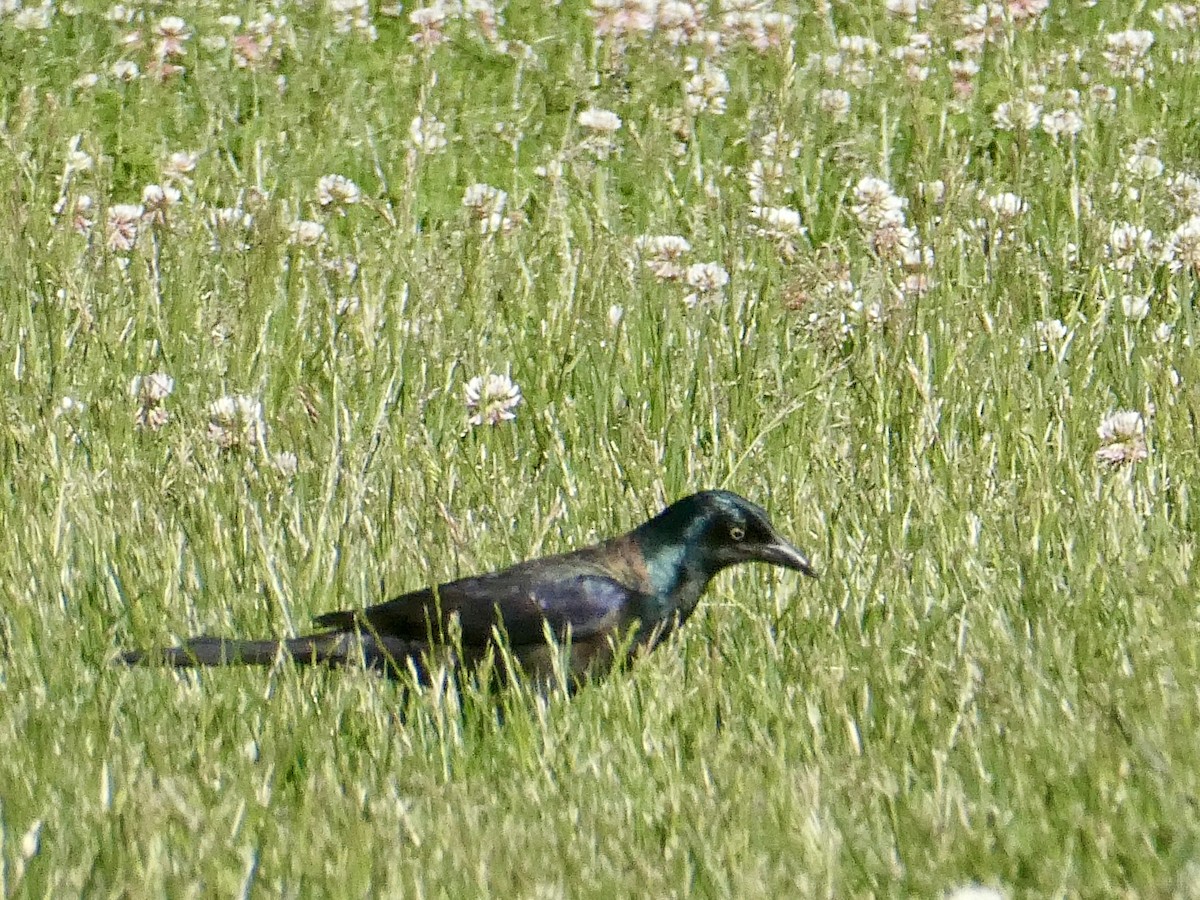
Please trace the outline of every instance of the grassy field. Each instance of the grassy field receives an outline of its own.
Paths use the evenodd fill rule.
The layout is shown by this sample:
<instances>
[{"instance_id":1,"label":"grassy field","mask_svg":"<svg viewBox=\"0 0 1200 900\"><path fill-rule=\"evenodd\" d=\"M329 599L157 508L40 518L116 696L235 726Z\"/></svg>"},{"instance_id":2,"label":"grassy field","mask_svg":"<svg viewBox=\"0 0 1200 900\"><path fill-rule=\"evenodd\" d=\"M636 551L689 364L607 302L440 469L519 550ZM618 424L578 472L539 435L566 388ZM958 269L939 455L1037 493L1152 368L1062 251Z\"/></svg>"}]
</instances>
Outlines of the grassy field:
<instances>
[{"instance_id":1,"label":"grassy field","mask_svg":"<svg viewBox=\"0 0 1200 900\"><path fill-rule=\"evenodd\" d=\"M1007 897L1200 897L1200 612L1190 574L1198 522L1196 291L1200 257L1200 19L1194 5L1021 0L965 10L953 2L508 4L241 3L25 5L0 2L0 460L0 894L15 896L932 897L976 884ZM685 631L644 663L572 698L415 691L354 671L128 671L109 665L119 648L156 645L190 633L296 634L318 613L587 542L632 527L666 502L703 487L728 487L762 504L824 574L819 583L760 567L722 575ZM467 405L467 383L489 373L512 378L512 396Z\"/></svg>"}]
</instances>

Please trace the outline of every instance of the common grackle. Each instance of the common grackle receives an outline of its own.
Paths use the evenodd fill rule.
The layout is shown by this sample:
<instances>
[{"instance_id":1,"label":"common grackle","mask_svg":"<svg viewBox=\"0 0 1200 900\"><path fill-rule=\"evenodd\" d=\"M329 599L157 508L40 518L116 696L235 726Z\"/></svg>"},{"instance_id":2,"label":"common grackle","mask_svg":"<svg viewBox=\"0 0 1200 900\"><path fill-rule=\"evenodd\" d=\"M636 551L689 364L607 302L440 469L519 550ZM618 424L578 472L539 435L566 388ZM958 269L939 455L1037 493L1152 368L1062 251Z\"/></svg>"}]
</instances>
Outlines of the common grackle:
<instances>
[{"instance_id":1,"label":"common grackle","mask_svg":"<svg viewBox=\"0 0 1200 900\"><path fill-rule=\"evenodd\" d=\"M130 665L160 664L179 667L271 663L284 654L303 664L362 664L393 676L410 669L423 681L430 665L441 661L475 665L501 640L528 676L543 684L554 677L556 648L567 648L571 680L607 672L618 652L631 656L652 649L689 618L711 579L724 568L740 562L765 562L817 576L807 557L777 533L763 509L732 492L711 490L685 497L627 534L572 552L520 563L503 570L414 591L366 609L330 612L317 617L314 623L324 631L284 640L241 640L198 636L170 649L126 652L120 659Z\"/></svg>"}]
</instances>

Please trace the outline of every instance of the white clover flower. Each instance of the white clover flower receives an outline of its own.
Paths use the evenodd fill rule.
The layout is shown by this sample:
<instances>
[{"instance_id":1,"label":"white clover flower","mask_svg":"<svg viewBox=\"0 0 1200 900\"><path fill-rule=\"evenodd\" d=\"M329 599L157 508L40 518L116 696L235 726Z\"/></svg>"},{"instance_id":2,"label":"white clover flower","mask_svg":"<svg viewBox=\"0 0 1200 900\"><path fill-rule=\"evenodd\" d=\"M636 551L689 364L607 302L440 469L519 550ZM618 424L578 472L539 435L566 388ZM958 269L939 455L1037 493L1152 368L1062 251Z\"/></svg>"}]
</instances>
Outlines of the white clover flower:
<instances>
[{"instance_id":1,"label":"white clover flower","mask_svg":"<svg viewBox=\"0 0 1200 900\"><path fill-rule=\"evenodd\" d=\"M857 203L852 207L852 212L862 225L867 228L876 228L886 224L903 224L905 218L904 211L907 201L897 196L887 182L875 177L864 177L855 185L854 194Z\"/></svg>"},{"instance_id":2,"label":"white clover flower","mask_svg":"<svg viewBox=\"0 0 1200 900\"><path fill-rule=\"evenodd\" d=\"M851 107L851 96L848 91L840 89L822 89L819 93L817 99L818 108L835 123L842 123L848 118Z\"/></svg>"},{"instance_id":3,"label":"white clover flower","mask_svg":"<svg viewBox=\"0 0 1200 900\"><path fill-rule=\"evenodd\" d=\"M1174 230L1164 250L1164 256L1174 272L1186 267L1200 273L1200 216L1194 216Z\"/></svg>"},{"instance_id":4,"label":"white clover flower","mask_svg":"<svg viewBox=\"0 0 1200 900\"><path fill-rule=\"evenodd\" d=\"M684 281L695 290L683 298L683 304L689 308L694 308L702 299L720 298L722 288L729 282L729 274L722 266L715 262L691 264L684 273Z\"/></svg>"},{"instance_id":5,"label":"white clover flower","mask_svg":"<svg viewBox=\"0 0 1200 900\"><path fill-rule=\"evenodd\" d=\"M165 183L172 184L178 184L188 186L192 184L191 174L195 171L199 157L199 153L184 151L174 151L162 166L162 176Z\"/></svg>"},{"instance_id":6,"label":"white clover flower","mask_svg":"<svg viewBox=\"0 0 1200 900\"><path fill-rule=\"evenodd\" d=\"M608 311L607 317L610 327L615 328L619 325L623 318L625 313L624 308L619 304L612 304Z\"/></svg>"},{"instance_id":7,"label":"white clover flower","mask_svg":"<svg viewBox=\"0 0 1200 900\"><path fill-rule=\"evenodd\" d=\"M295 453L290 451L285 451L274 454L272 462L278 472L286 478L291 479L296 475L298 468L298 459Z\"/></svg>"},{"instance_id":8,"label":"white clover flower","mask_svg":"<svg viewBox=\"0 0 1200 900\"><path fill-rule=\"evenodd\" d=\"M252 226L253 217L238 207L222 207L212 210L212 220L214 225L219 228L240 228L247 229Z\"/></svg>"},{"instance_id":9,"label":"white clover flower","mask_svg":"<svg viewBox=\"0 0 1200 900\"><path fill-rule=\"evenodd\" d=\"M655 10L657 4L646 0L592 0L592 8L590 14L595 21L594 30L597 36L604 37L622 38L650 32L656 25Z\"/></svg>"},{"instance_id":10,"label":"white clover flower","mask_svg":"<svg viewBox=\"0 0 1200 900\"><path fill-rule=\"evenodd\" d=\"M722 116L726 110L726 96L730 90L730 84L724 70L706 62L699 65L698 69L684 85L685 96L684 107L687 113L692 116L707 112Z\"/></svg>"},{"instance_id":11,"label":"white clover flower","mask_svg":"<svg viewBox=\"0 0 1200 900\"><path fill-rule=\"evenodd\" d=\"M946 185L943 180L938 179L933 181L921 182L918 186L918 195L923 199L932 204L940 204L945 200L946 192Z\"/></svg>"},{"instance_id":12,"label":"white clover flower","mask_svg":"<svg viewBox=\"0 0 1200 900\"><path fill-rule=\"evenodd\" d=\"M760 152L764 159L775 159L779 158L798 159L801 150L800 143L781 129L773 129L763 135L759 142Z\"/></svg>"},{"instance_id":13,"label":"white clover flower","mask_svg":"<svg viewBox=\"0 0 1200 900\"><path fill-rule=\"evenodd\" d=\"M987 206L991 213L1001 220L1010 221L1015 220L1027 212L1029 208L1027 203L1017 195L1010 192L1005 192L995 195L989 196L986 201Z\"/></svg>"},{"instance_id":14,"label":"white clover flower","mask_svg":"<svg viewBox=\"0 0 1200 900\"><path fill-rule=\"evenodd\" d=\"M1177 209L1186 214L1195 215L1200 214L1200 178L1190 173L1178 173L1170 178L1167 182L1167 187L1173 203Z\"/></svg>"},{"instance_id":15,"label":"white clover flower","mask_svg":"<svg viewBox=\"0 0 1200 900\"><path fill-rule=\"evenodd\" d=\"M1150 455L1145 437L1146 421L1140 412L1126 410L1112 413L1104 418L1097 430L1101 446L1095 453L1097 460L1114 468L1122 465L1135 463L1146 459Z\"/></svg>"},{"instance_id":16,"label":"white clover flower","mask_svg":"<svg viewBox=\"0 0 1200 900\"><path fill-rule=\"evenodd\" d=\"M980 70L980 64L971 58L958 60L950 60L947 67L953 79L953 89L958 96L967 97L971 96L975 89L974 81Z\"/></svg>"},{"instance_id":17,"label":"white clover flower","mask_svg":"<svg viewBox=\"0 0 1200 900\"><path fill-rule=\"evenodd\" d=\"M579 112L577 119L578 123L583 127L604 135L612 135L622 127L622 120L613 112L597 108L590 108Z\"/></svg>"},{"instance_id":18,"label":"white clover flower","mask_svg":"<svg viewBox=\"0 0 1200 900\"><path fill-rule=\"evenodd\" d=\"M749 186L749 193L751 201L756 204L761 204L765 202L769 194L768 187L778 183L784 178L784 167L782 161L772 160L754 159L746 175Z\"/></svg>"},{"instance_id":19,"label":"white clover flower","mask_svg":"<svg viewBox=\"0 0 1200 900\"><path fill-rule=\"evenodd\" d=\"M580 148L587 151L597 159L606 160L618 147L613 135L623 126L620 117L610 111L597 108L589 108L579 113L577 120L579 124L590 132L581 142Z\"/></svg>"},{"instance_id":20,"label":"white clover flower","mask_svg":"<svg viewBox=\"0 0 1200 900\"><path fill-rule=\"evenodd\" d=\"M905 65L905 74L911 81L920 82L927 80L930 71L928 66L932 55L932 39L927 33L919 32L910 35L907 44L894 48L889 55L893 59Z\"/></svg>"},{"instance_id":21,"label":"white clover flower","mask_svg":"<svg viewBox=\"0 0 1200 900\"><path fill-rule=\"evenodd\" d=\"M144 209L144 220L154 223L162 223L166 221L166 214L169 209L179 203L181 198L181 192L175 187L168 185L151 184L144 186L142 194L142 205Z\"/></svg>"},{"instance_id":22,"label":"white clover flower","mask_svg":"<svg viewBox=\"0 0 1200 900\"><path fill-rule=\"evenodd\" d=\"M419 152L427 154L433 154L442 150L447 146L448 142L445 136L446 130L445 124L432 117L424 117L418 116L411 121L409 132L410 144Z\"/></svg>"},{"instance_id":23,"label":"white clover flower","mask_svg":"<svg viewBox=\"0 0 1200 900\"><path fill-rule=\"evenodd\" d=\"M54 12L54 7L48 2L38 6L30 6L18 9L10 21L13 28L20 31L27 31L46 30L50 27Z\"/></svg>"},{"instance_id":24,"label":"white clover flower","mask_svg":"<svg viewBox=\"0 0 1200 900\"><path fill-rule=\"evenodd\" d=\"M133 249L137 240L140 222L144 211L142 206L131 204L116 204L109 207L107 219L106 243L110 250L121 252L127 252Z\"/></svg>"},{"instance_id":25,"label":"white clover flower","mask_svg":"<svg viewBox=\"0 0 1200 900\"><path fill-rule=\"evenodd\" d=\"M1126 318L1134 322L1142 322L1150 313L1150 297L1146 295L1131 295L1122 295L1121 304Z\"/></svg>"},{"instance_id":26,"label":"white clover flower","mask_svg":"<svg viewBox=\"0 0 1200 900\"><path fill-rule=\"evenodd\" d=\"M471 414L467 420L471 426L496 425L501 422L515 419L516 415L515 408L520 404L522 397L521 389L508 375L490 374L486 376L475 376L466 383L464 392L466 404Z\"/></svg>"},{"instance_id":27,"label":"white clover flower","mask_svg":"<svg viewBox=\"0 0 1200 900\"><path fill-rule=\"evenodd\" d=\"M795 209L787 207L752 206L749 215L759 223L752 225L747 229L751 235L765 238L774 241L779 252L787 260L793 259L797 252L796 240L807 234L807 228L803 226L800 213Z\"/></svg>"},{"instance_id":28,"label":"white clover flower","mask_svg":"<svg viewBox=\"0 0 1200 900\"><path fill-rule=\"evenodd\" d=\"M701 32L702 15L696 4L682 0L664 0L658 4L655 26L655 30L668 45L677 47L692 42Z\"/></svg>"},{"instance_id":29,"label":"white clover flower","mask_svg":"<svg viewBox=\"0 0 1200 900\"><path fill-rule=\"evenodd\" d=\"M902 262L909 261L917 268L922 267L923 259L920 253L920 244L919 235L916 229L898 222L888 222L877 227L870 235L870 243L876 254L885 259Z\"/></svg>"},{"instance_id":30,"label":"white clover flower","mask_svg":"<svg viewBox=\"0 0 1200 900\"><path fill-rule=\"evenodd\" d=\"M920 246L919 237L915 229L910 229L911 235L907 236L907 240L901 242L898 258L905 271L916 272L932 269L935 259L933 248Z\"/></svg>"},{"instance_id":31,"label":"white clover flower","mask_svg":"<svg viewBox=\"0 0 1200 900\"><path fill-rule=\"evenodd\" d=\"M1145 181L1153 180L1161 176L1164 170L1164 165L1158 157L1151 154L1135 152L1126 161L1125 167L1127 171L1136 178Z\"/></svg>"},{"instance_id":32,"label":"white clover flower","mask_svg":"<svg viewBox=\"0 0 1200 900\"><path fill-rule=\"evenodd\" d=\"M171 57L186 55L186 42L192 37L192 32L186 21L177 16L168 16L160 20L155 26L153 30L158 39L154 49L154 55L159 60L165 60Z\"/></svg>"},{"instance_id":33,"label":"white clover flower","mask_svg":"<svg viewBox=\"0 0 1200 900\"><path fill-rule=\"evenodd\" d=\"M1147 54L1155 42L1155 37L1153 31L1129 29L1124 31L1106 34L1105 39L1108 53L1125 58L1140 58Z\"/></svg>"},{"instance_id":34,"label":"white clover flower","mask_svg":"<svg viewBox=\"0 0 1200 900\"><path fill-rule=\"evenodd\" d=\"M1041 117L1042 130L1056 142L1063 136L1073 137L1079 134L1085 124L1082 118L1074 109L1057 109Z\"/></svg>"},{"instance_id":35,"label":"white clover flower","mask_svg":"<svg viewBox=\"0 0 1200 900\"><path fill-rule=\"evenodd\" d=\"M847 68L847 62L843 54L837 53L828 55L810 54L809 59L810 65L819 65L824 74L831 79L840 77ZM856 87L862 86L856 83Z\"/></svg>"},{"instance_id":36,"label":"white clover flower","mask_svg":"<svg viewBox=\"0 0 1200 900\"><path fill-rule=\"evenodd\" d=\"M684 237L675 235L644 235L635 239L634 245L644 260L646 266L659 281L678 280L684 276L686 270L681 261L683 256L691 251L691 245Z\"/></svg>"},{"instance_id":37,"label":"white clover flower","mask_svg":"<svg viewBox=\"0 0 1200 900\"><path fill-rule=\"evenodd\" d=\"M885 8L889 14L903 18L911 24L915 24L917 20L917 13L923 9L927 9L929 5L928 0L886 0Z\"/></svg>"},{"instance_id":38,"label":"white clover flower","mask_svg":"<svg viewBox=\"0 0 1200 900\"><path fill-rule=\"evenodd\" d=\"M705 33L707 46L720 52L722 45L742 41L758 52L763 53L789 44L795 27L795 18L788 14L768 10L766 3L736 2L725 5L725 11L721 14L720 31L715 33Z\"/></svg>"},{"instance_id":39,"label":"white clover flower","mask_svg":"<svg viewBox=\"0 0 1200 900\"><path fill-rule=\"evenodd\" d=\"M147 211L160 210L177 204L180 200L182 195L178 189L168 185L150 184L143 187L142 204Z\"/></svg>"},{"instance_id":40,"label":"white clover flower","mask_svg":"<svg viewBox=\"0 0 1200 900\"><path fill-rule=\"evenodd\" d=\"M959 21L966 36L955 42L954 47L958 52L968 55L976 55L981 53L986 44L994 39L1004 26L1007 17L1005 7L997 3L981 3L974 5L968 3L963 8Z\"/></svg>"},{"instance_id":41,"label":"white clover flower","mask_svg":"<svg viewBox=\"0 0 1200 900\"><path fill-rule=\"evenodd\" d=\"M75 200L72 210L72 227L78 233L87 235L95 222L91 217L95 204L93 198L87 194L81 194Z\"/></svg>"},{"instance_id":42,"label":"white clover flower","mask_svg":"<svg viewBox=\"0 0 1200 900\"><path fill-rule=\"evenodd\" d=\"M869 37L858 35L848 35L840 38L838 44L840 50L850 56L864 58L874 57L879 54L880 46L878 42Z\"/></svg>"},{"instance_id":43,"label":"white clover flower","mask_svg":"<svg viewBox=\"0 0 1200 900\"><path fill-rule=\"evenodd\" d=\"M1106 34L1106 49L1103 55L1113 73L1140 83L1145 77L1145 67L1142 63L1156 40L1153 32L1146 30L1132 30Z\"/></svg>"},{"instance_id":44,"label":"white clover flower","mask_svg":"<svg viewBox=\"0 0 1200 900\"><path fill-rule=\"evenodd\" d=\"M331 0L330 7L333 16L335 33L344 34L356 32L369 41L377 40L377 31L370 19L370 10L368 0Z\"/></svg>"},{"instance_id":45,"label":"white clover flower","mask_svg":"<svg viewBox=\"0 0 1200 900\"><path fill-rule=\"evenodd\" d=\"M993 122L999 130L1015 130L1030 131L1038 125L1041 115L1041 106L1033 101L1021 100L1008 101L1000 103L993 112Z\"/></svg>"},{"instance_id":46,"label":"white clover flower","mask_svg":"<svg viewBox=\"0 0 1200 900\"><path fill-rule=\"evenodd\" d=\"M700 293L716 293L729 283L729 272L717 262L693 263L686 270L684 278L685 282Z\"/></svg>"},{"instance_id":47,"label":"white clover flower","mask_svg":"<svg viewBox=\"0 0 1200 900\"><path fill-rule=\"evenodd\" d=\"M70 149L67 156L65 168L69 174L90 171L94 165L93 157L86 152L78 149L82 135L77 135L72 140Z\"/></svg>"},{"instance_id":48,"label":"white clover flower","mask_svg":"<svg viewBox=\"0 0 1200 900\"><path fill-rule=\"evenodd\" d=\"M750 210L750 216L762 223L763 228L773 233L795 236L802 236L808 232L802 224L801 214L795 209L788 207L776 207L754 206Z\"/></svg>"},{"instance_id":49,"label":"white clover flower","mask_svg":"<svg viewBox=\"0 0 1200 900\"><path fill-rule=\"evenodd\" d=\"M1006 7L1013 21L1017 23L1040 16L1049 6L1050 0L1008 0Z\"/></svg>"},{"instance_id":50,"label":"white clover flower","mask_svg":"<svg viewBox=\"0 0 1200 900\"><path fill-rule=\"evenodd\" d=\"M676 258L691 251L692 247L687 239L677 235L643 235L635 239L634 243L636 248L645 254Z\"/></svg>"},{"instance_id":51,"label":"white clover flower","mask_svg":"<svg viewBox=\"0 0 1200 900\"><path fill-rule=\"evenodd\" d=\"M1108 254L1117 270L1125 272L1132 271L1139 258L1146 258L1150 256L1153 243L1153 235L1152 230L1126 222L1115 223L1109 236Z\"/></svg>"},{"instance_id":52,"label":"white clover flower","mask_svg":"<svg viewBox=\"0 0 1200 900\"><path fill-rule=\"evenodd\" d=\"M358 203L362 197L359 187L351 180L339 174L329 174L319 178L317 186L317 198L319 205L323 207L352 205Z\"/></svg>"},{"instance_id":53,"label":"white clover flower","mask_svg":"<svg viewBox=\"0 0 1200 900\"><path fill-rule=\"evenodd\" d=\"M1195 30L1200 23L1200 7L1193 4L1167 3L1162 7L1152 12L1152 16L1158 24L1164 25L1170 31L1184 30Z\"/></svg>"},{"instance_id":54,"label":"white clover flower","mask_svg":"<svg viewBox=\"0 0 1200 900\"><path fill-rule=\"evenodd\" d=\"M449 9L442 3L435 2L427 7L416 9L409 14L409 22L419 28L441 28L449 16Z\"/></svg>"},{"instance_id":55,"label":"white clover flower","mask_svg":"<svg viewBox=\"0 0 1200 900\"><path fill-rule=\"evenodd\" d=\"M130 382L130 394L143 405L148 406L161 404L174 391L175 379L167 373L160 372L144 375L137 375Z\"/></svg>"},{"instance_id":56,"label":"white clover flower","mask_svg":"<svg viewBox=\"0 0 1200 900\"><path fill-rule=\"evenodd\" d=\"M247 395L229 395L212 402L209 407L208 438L225 450L244 448L252 450L264 444L266 436L266 429L261 402Z\"/></svg>"},{"instance_id":57,"label":"white clover flower","mask_svg":"<svg viewBox=\"0 0 1200 900\"><path fill-rule=\"evenodd\" d=\"M185 20L177 16L168 16L159 20L154 29L155 34L159 36L183 37L191 35L191 31Z\"/></svg>"},{"instance_id":58,"label":"white clover flower","mask_svg":"<svg viewBox=\"0 0 1200 900\"><path fill-rule=\"evenodd\" d=\"M113 77L122 82L127 83L134 81L140 76L140 68L135 62L128 60L120 60L112 65L111 70Z\"/></svg>"},{"instance_id":59,"label":"white clover flower","mask_svg":"<svg viewBox=\"0 0 1200 900\"><path fill-rule=\"evenodd\" d=\"M323 240L325 235L325 227L321 223L309 220L299 220L290 224L289 228L290 242L299 246L310 247L315 246Z\"/></svg>"}]
</instances>

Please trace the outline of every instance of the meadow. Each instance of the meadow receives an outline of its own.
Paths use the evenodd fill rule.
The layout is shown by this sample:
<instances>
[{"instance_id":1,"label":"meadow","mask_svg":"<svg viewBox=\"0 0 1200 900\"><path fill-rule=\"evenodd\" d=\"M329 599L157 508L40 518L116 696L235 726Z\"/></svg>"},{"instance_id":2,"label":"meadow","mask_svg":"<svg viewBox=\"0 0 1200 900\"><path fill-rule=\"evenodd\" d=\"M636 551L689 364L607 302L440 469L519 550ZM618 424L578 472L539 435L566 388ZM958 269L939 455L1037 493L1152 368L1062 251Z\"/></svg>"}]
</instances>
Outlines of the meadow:
<instances>
[{"instance_id":1,"label":"meadow","mask_svg":"<svg viewBox=\"0 0 1200 900\"><path fill-rule=\"evenodd\" d=\"M0 530L0 894L7 896L777 897L1200 897L1200 611L1190 573L1198 521L1196 288L1200 265L1200 10L1186 3L1018 0L974 6L938 0L439 2L0 2ZM112 666L116 653L194 634L296 634L317 614L617 534L687 492L723 486L762 504L823 573L820 582L758 566L721 575L687 628L647 660L573 696L409 688L357 671L231 670L185 675Z\"/></svg>"}]
</instances>

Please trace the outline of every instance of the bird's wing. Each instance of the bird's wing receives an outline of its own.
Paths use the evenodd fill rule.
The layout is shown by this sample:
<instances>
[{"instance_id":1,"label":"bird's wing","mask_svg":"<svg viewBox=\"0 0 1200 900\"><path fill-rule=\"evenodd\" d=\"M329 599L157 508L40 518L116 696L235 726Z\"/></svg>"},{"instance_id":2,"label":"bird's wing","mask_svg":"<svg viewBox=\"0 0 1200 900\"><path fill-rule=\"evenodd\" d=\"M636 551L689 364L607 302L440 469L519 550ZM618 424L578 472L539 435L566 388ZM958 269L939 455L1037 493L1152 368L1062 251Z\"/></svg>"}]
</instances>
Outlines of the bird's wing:
<instances>
[{"instance_id":1,"label":"bird's wing","mask_svg":"<svg viewBox=\"0 0 1200 900\"><path fill-rule=\"evenodd\" d=\"M557 639L583 639L620 631L640 615L646 595L606 575L563 571L553 564L542 569L525 566L451 582L434 589L418 590L361 611L334 612L316 618L317 626L336 628L363 627L384 636L420 640L442 638L452 618L456 620L464 646L481 646L492 639L494 628L499 628L513 647L543 642L546 625Z\"/></svg>"}]
</instances>

